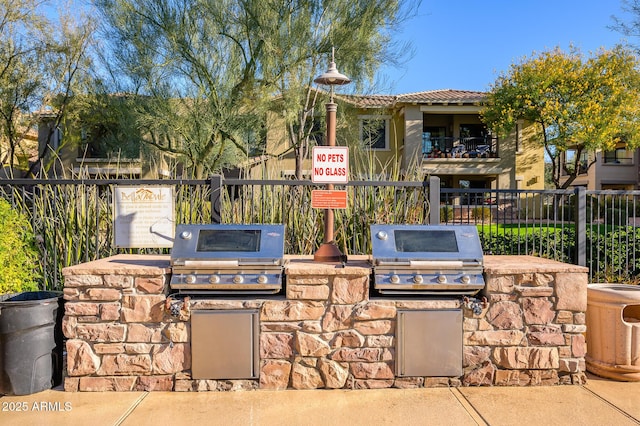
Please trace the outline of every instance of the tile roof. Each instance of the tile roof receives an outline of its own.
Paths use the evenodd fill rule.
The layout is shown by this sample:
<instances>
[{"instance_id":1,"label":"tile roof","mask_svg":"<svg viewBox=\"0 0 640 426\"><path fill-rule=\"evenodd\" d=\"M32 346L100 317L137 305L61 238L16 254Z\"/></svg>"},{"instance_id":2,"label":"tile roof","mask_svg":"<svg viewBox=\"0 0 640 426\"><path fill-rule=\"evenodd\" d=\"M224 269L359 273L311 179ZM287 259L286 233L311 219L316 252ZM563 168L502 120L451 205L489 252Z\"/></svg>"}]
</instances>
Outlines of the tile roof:
<instances>
[{"instance_id":1,"label":"tile roof","mask_svg":"<svg viewBox=\"0 0 640 426\"><path fill-rule=\"evenodd\" d=\"M398 104L408 103L427 104L435 103L440 104L445 104L450 103L457 104L461 103L466 104L475 104L483 102L486 98L487 94L484 92L445 89L443 90L435 90L396 95L344 95L339 97L346 101L354 104L359 107L366 108L371 108L392 107Z\"/></svg>"},{"instance_id":2,"label":"tile roof","mask_svg":"<svg viewBox=\"0 0 640 426\"><path fill-rule=\"evenodd\" d=\"M336 98L340 98L345 101L353 104L358 107L363 108L375 108L392 107L395 103L397 96L389 95L347 95L341 96L337 95Z\"/></svg>"}]
</instances>

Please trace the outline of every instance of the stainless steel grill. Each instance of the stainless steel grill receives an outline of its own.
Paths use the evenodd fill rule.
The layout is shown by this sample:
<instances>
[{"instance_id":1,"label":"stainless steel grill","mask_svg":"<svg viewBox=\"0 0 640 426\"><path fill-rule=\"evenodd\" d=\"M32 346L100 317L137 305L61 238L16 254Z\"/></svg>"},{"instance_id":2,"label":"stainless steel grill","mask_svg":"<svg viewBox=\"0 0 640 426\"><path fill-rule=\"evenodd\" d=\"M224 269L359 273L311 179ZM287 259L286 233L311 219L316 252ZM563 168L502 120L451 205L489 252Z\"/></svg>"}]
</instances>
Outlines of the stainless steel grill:
<instances>
[{"instance_id":1,"label":"stainless steel grill","mask_svg":"<svg viewBox=\"0 0 640 426\"><path fill-rule=\"evenodd\" d=\"M169 288L176 290L180 293L194 295L205 294L273 294L281 291L283 282L284 254L284 225L251 225L208 224L204 225L177 225L171 256L172 275Z\"/></svg>"},{"instance_id":2,"label":"stainless steel grill","mask_svg":"<svg viewBox=\"0 0 640 426\"><path fill-rule=\"evenodd\" d=\"M477 230L474 226L413 225L372 225L371 230L374 277L374 289L383 294L473 295L485 287L483 275L483 254Z\"/></svg>"}]
</instances>

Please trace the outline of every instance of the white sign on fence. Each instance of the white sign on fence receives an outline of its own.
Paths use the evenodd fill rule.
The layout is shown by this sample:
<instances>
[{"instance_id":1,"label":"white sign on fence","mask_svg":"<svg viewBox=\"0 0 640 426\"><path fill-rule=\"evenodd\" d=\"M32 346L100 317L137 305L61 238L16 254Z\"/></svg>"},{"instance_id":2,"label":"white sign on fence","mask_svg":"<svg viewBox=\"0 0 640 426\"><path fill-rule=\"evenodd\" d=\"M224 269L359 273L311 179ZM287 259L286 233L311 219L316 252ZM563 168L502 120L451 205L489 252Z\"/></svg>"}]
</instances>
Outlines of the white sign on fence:
<instances>
[{"instance_id":1,"label":"white sign on fence","mask_svg":"<svg viewBox=\"0 0 640 426\"><path fill-rule=\"evenodd\" d=\"M331 183L344 184L348 183L348 178L349 170L348 165L349 161L348 156L348 147L324 146L314 146L312 153L313 160L312 163L312 182L317 183Z\"/></svg>"},{"instance_id":2,"label":"white sign on fence","mask_svg":"<svg viewBox=\"0 0 640 426\"><path fill-rule=\"evenodd\" d=\"M175 226L174 209L174 190L172 186L155 186L149 187L127 186L115 186L113 195L114 229L114 243L116 247L129 248L169 248L173 246Z\"/></svg>"}]
</instances>

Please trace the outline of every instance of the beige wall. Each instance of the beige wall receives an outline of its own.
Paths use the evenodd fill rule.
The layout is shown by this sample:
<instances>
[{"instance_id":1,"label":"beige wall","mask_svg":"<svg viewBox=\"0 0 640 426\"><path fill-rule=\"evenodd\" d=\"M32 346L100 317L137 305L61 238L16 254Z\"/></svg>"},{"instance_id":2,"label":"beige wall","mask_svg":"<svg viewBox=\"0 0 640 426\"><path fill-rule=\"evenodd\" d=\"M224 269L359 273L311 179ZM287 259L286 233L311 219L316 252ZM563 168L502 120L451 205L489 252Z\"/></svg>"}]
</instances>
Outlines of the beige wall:
<instances>
[{"instance_id":1,"label":"beige wall","mask_svg":"<svg viewBox=\"0 0 640 426\"><path fill-rule=\"evenodd\" d=\"M423 126L423 114L419 106L415 106L411 105L404 108L405 125L404 146L402 154L402 168L406 170L416 164L416 159L421 158Z\"/></svg>"},{"instance_id":2,"label":"beige wall","mask_svg":"<svg viewBox=\"0 0 640 426\"><path fill-rule=\"evenodd\" d=\"M270 112L268 115L268 119L266 137L266 154L268 158L265 163L252 168L249 177L256 179L261 178L276 179L287 178L295 173L295 153L289 149L291 145L287 136L284 119L276 113ZM303 165L303 172L306 171L310 173L311 164L309 159Z\"/></svg>"},{"instance_id":3,"label":"beige wall","mask_svg":"<svg viewBox=\"0 0 640 426\"><path fill-rule=\"evenodd\" d=\"M511 157L510 153L513 153L513 161L515 165L511 177L513 185L512 189L533 190L544 189L544 149L536 140L536 126L531 124L520 123L517 130L518 134L514 131L510 137L505 140L505 147L504 152L507 157ZM516 150L516 138L520 141Z\"/></svg>"},{"instance_id":4,"label":"beige wall","mask_svg":"<svg viewBox=\"0 0 640 426\"><path fill-rule=\"evenodd\" d=\"M596 162L589 168L587 173L578 175L576 179L571 184L572 187L583 186L588 190L619 189L633 190L638 189L640 154L640 150L637 149L633 151L633 161L629 164L612 164L604 163L603 158L603 152L596 152Z\"/></svg>"},{"instance_id":5,"label":"beige wall","mask_svg":"<svg viewBox=\"0 0 640 426\"><path fill-rule=\"evenodd\" d=\"M593 188L589 187L588 189L611 189L612 186L628 189L636 189L638 186L638 150L633 150L633 161L629 164L622 164L604 163L603 159L604 157L603 152L596 153L597 162L592 166L594 173L590 171L589 175L593 175L593 180L591 183Z\"/></svg>"}]
</instances>

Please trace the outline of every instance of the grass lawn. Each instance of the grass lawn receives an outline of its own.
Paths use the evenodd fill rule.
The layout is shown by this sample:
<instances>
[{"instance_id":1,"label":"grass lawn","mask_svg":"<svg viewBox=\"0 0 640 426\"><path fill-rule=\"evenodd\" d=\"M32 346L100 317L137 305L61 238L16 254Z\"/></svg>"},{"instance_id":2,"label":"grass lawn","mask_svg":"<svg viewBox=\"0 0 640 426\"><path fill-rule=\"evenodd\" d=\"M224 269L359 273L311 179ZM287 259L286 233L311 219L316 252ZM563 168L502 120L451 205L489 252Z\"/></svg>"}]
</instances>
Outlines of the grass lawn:
<instances>
[{"instance_id":1,"label":"grass lawn","mask_svg":"<svg viewBox=\"0 0 640 426\"><path fill-rule=\"evenodd\" d=\"M479 233L493 235L506 235L510 236L515 235L523 235L537 234L551 232L560 232L564 230L573 231L575 227L574 223L554 224L551 223L547 224L543 223L531 224L480 224L476 225ZM587 231L604 235L611 233L613 231L626 231L632 234L635 229L635 233L640 233L640 228L631 226L618 226L610 225L596 224L594 225L587 225Z\"/></svg>"}]
</instances>

